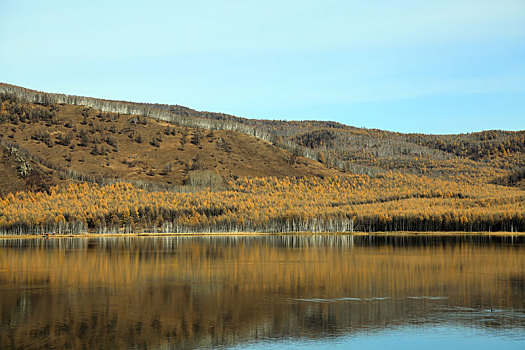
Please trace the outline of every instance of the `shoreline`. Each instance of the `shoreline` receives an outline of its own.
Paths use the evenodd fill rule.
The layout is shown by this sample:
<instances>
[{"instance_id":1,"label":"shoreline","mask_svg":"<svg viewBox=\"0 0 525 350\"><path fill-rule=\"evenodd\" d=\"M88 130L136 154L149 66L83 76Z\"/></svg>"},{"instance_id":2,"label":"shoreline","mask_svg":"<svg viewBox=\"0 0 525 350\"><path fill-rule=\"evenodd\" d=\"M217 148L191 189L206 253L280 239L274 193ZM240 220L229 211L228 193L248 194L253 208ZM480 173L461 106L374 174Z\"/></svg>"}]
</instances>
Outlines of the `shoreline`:
<instances>
[{"instance_id":1,"label":"shoreline","mask_svg":"<svg viewBox=\"0 0 525 350\"><path fill-rule=\"evenodd\" d=\"M0 239L39 239L43 238L47 239L56 238L96 238L135 237L179 237L212 236L265 236L288 235L313 236L313 235L336 236L344 235L353 236L384 236L388 237L419 236L502 236L525 236L525 232L466 232L462 231L442 232L437 231L427 232L419 232L400 231L396 232L319 232L300 232L278 233L248 232L215 232L193 233L104 233L100 234L92 233L70 234L58 234L46 236L39 234L9 235L0 235Z\"/></svg>"}]
</instances>

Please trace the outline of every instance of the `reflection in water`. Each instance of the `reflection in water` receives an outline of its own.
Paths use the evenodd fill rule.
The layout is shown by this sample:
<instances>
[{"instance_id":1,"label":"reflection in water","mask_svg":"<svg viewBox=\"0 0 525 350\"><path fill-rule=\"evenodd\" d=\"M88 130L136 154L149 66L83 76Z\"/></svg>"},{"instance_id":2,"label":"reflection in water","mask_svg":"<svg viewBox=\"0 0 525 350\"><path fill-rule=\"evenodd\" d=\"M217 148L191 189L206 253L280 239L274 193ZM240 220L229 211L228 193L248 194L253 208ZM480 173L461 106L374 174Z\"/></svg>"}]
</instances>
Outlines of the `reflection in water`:
<instances>
[{"instance_id":1,"label":"reflection in water","mask_svg":"<svg viewBox=\"0 0 525 350\"><path fill-rule=\"evenodd\" d=\"M511 337L525 330L525 238L515 237L453 236L437 237L380 237L337 235L309 236L143 237L80 239L0 240L0 344L12 347L77 347L82 345L91 348L174 346L187 348L239 344L249 341L281 338L316 339L374 333L396 328L430 326L462 327L494 332L503 337Z\"/></svg>"}]
</instances>

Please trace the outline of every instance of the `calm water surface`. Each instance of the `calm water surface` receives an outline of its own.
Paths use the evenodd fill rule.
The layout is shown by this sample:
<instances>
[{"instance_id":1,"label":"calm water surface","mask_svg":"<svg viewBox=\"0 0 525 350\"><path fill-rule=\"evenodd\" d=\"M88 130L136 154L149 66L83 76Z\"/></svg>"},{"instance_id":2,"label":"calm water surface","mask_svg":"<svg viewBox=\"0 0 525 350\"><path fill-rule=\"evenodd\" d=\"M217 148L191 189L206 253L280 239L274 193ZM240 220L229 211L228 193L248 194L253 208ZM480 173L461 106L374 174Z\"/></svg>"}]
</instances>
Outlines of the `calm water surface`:
<instances>
[{"instance_id":1,"label":"calm water surface","mask_svg":"<svg viewBox=\"0 0 525 350\"><path fill-rule=\"evenodd\" d=\"M448 348L525 349L525 237L448 236L440 237L379 237L318 235L313 236L148 237L0 240L0 348L211 348L264 349L269 348L390 349L422 348L426 350Z\"/></svg>"}]
</instances>

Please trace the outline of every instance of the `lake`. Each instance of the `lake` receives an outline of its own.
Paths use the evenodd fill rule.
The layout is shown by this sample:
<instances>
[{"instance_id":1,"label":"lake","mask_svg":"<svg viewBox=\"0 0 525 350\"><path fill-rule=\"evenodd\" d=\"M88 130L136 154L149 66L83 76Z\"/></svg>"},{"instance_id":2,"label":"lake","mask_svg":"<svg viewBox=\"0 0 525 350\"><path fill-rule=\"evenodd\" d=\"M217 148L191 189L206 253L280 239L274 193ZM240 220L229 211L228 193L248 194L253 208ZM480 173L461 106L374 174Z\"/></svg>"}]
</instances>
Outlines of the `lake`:
<instances>
[{"instance_id":1,"label":"lake","mask_svg":"<svg viewBox=\"0 0 525 350\"><path fill-rule=\"evenodd\" d=\"M426 348L525 349L525 238L517 236L452 236L255 235L251 236L198 236L0 239L0 348L208 348L265 349L269 348L386 349Z\"/></svg>"}]
</instances>

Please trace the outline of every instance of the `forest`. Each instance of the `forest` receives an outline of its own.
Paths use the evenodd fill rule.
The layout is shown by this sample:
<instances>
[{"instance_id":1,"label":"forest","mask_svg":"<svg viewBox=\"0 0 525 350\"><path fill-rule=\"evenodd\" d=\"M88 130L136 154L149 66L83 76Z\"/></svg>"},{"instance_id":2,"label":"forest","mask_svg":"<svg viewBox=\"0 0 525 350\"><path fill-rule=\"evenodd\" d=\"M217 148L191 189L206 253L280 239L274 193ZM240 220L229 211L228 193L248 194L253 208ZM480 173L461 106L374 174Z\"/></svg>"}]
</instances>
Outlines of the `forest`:
<instances>
[{"instance_id":1,"label":"forest","mask_svg":"<svg viewBox=\"0 0 525 350\"><path fill-rule=\"evenodd\" d=\"M0 234L42 233L51 231L71 234L88 231L97 233L178 232L345 232L362 231L366 232L387 231L511 231L525 231L525 193L519 189L490 185L480 186L392 173L388 173L379 178L357 175L323 179L315 178L247 178L229 182L227 190L219 191L203 190L190 193L141 190L126 182L103 186L85 183L52 188L48 192L20 192L11 194L0 200Z\"/></svg>"},{"instance_id":2,"label":"forest","mask_svg":"<svg viewBox=\"0 0 525 350\"><path fill-rule=\"evenodd\" d=\"M102 233L269 232L319 232L462 231L466 232L525 231L525 132L493 131L456 135L403 134L379 130L361 129L333 122L313 121L296 122L253 120L216 113L195 111L185 107L134 103L38 92L0 83L0 143L2 150L0 169L3 185L0 191L0 234L11 235L50 232L69 234L88 232Z\"/></svg>"}]
</instances>

